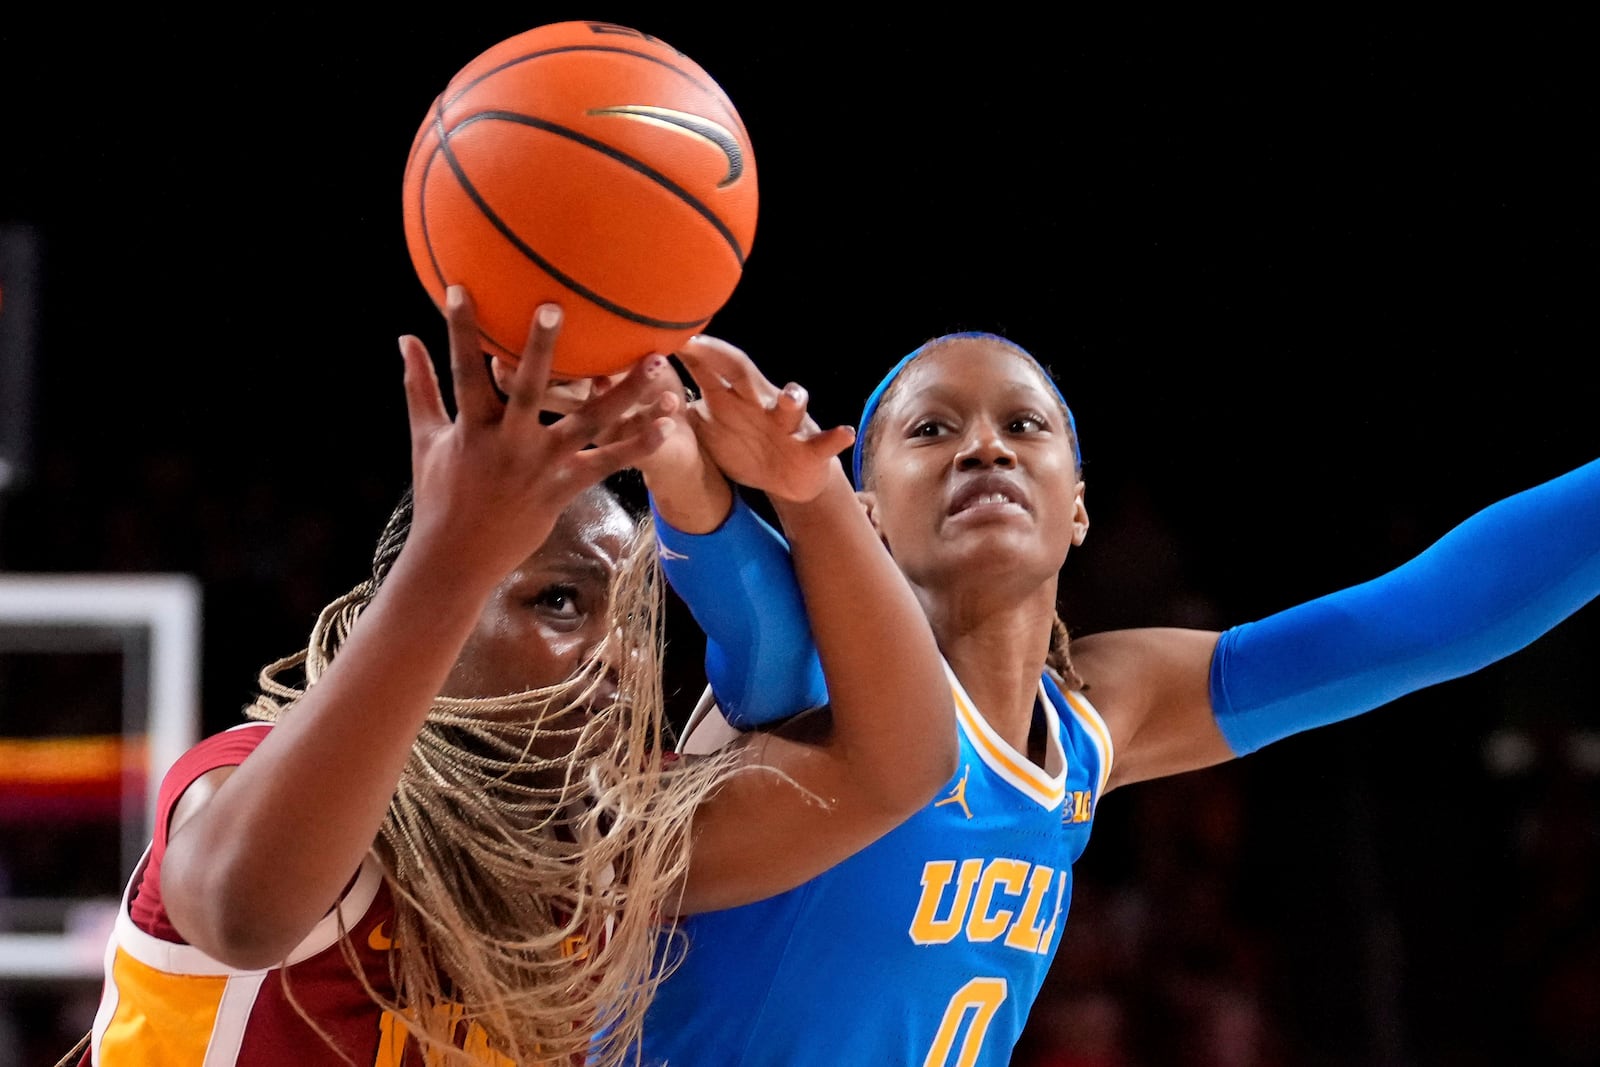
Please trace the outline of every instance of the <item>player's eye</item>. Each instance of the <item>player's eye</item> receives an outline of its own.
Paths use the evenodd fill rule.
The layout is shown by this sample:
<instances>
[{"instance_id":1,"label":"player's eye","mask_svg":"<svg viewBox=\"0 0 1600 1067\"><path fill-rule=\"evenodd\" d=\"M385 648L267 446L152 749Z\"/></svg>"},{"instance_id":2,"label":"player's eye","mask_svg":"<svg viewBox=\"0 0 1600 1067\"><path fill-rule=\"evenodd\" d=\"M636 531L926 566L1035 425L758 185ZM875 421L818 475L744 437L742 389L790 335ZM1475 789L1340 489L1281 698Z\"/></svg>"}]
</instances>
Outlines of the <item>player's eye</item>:
<instances>
[{"instance_id":1,"label":"player's eye","mask_svg":"<svg viewBox=\"0 0 1600 1067\"><path fill-rule=\"evenodd\" d=\"M1048 429L1048 423L1043 416L1032 413L1022 413L1013 417L1007 424L1008 431L1014 433L1029 433Z\"/></svg>"},{"instance_id":2,"label":"player's eye","mask_svg":"<svg viewBox=\"0 0 1600 1067\"><path fill-rule=\"evenodd\" d=\"M562 621L574 621L582 618L582 613L579 593L575 586L560 584L544 587L531 600L532 605L542 614L550 618Z\"/></svg>"}]
</instances>

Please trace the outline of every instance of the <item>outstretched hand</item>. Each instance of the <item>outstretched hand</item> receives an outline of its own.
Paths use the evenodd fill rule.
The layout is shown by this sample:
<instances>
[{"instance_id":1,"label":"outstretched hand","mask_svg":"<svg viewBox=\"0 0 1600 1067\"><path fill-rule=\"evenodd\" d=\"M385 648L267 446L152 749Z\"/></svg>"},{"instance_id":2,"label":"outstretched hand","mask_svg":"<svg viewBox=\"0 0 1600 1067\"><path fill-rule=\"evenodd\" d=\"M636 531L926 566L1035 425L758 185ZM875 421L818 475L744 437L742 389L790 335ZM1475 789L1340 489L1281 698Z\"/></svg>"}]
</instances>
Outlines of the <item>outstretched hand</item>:
<instances>
[{"instance_id":1,"label":"outstretched hand","mask_svg":"<svg viewBox=\"0 0 1600 1067\"><path fill-rule=\"evenodd\" d=\"M682 379L675 372L661 378L662 395L651 394L603 429L596 443L604 443L637 433L647 424L664 415L668 417L663 442L636 465L653 492L670 483L676 487L699 484L720 472L703 470L708 461L689 421L687 412L688 396ZM626 371L601 376L567 379L550 379L541 400L547 413L569 413L622 382L634 366ZM507 390L516 365L496 356L491 362L494 380L502 393ZM727 512L725 501L718 517Z\"/></svg>"},{"instance_id":2,"label":"outstretched hand","mask_svg":"<svg viewBox=\"0 0 1600 1067\"><path fill-rule=\"evenodd\" d=\"M846 426L822 430L807 412L808 393L794 382L780 389L767 380L747 354L723 340L702 335L693 338L677 353L702 395L689 404L689 419L702 446L730 480L763 491L773 498L801 502L812 500L822 491L837 463L837 454L854 444L854 429Z\"/></svg>"},{"instance_id":3,"label":"outstretched hand","mask_svg":"<svg viewBox=\"0 0 1600 1067\"><path fill-rule=\"evenodd\" d=\"M496 390L482 354L470 298L459 285L447 294L446 311L456 412L453 420L446 410L437 376L423 342L409 335L400 339L411 433L414 506L413 535L437 535L453 554L452 569L469 568L497 582L546 539L560 513L581 491L625 467L636 466L664 441L676 398L664 401L674 374L664 356L642 360L610 388L586 398L548 425L541 417L561 315L555 304L539 307L520 361L502 381L504 400ZM626 412L639 406L661 405L657 416L631 420L625 434L610 433Z\"/></svg>"}]
</instances>

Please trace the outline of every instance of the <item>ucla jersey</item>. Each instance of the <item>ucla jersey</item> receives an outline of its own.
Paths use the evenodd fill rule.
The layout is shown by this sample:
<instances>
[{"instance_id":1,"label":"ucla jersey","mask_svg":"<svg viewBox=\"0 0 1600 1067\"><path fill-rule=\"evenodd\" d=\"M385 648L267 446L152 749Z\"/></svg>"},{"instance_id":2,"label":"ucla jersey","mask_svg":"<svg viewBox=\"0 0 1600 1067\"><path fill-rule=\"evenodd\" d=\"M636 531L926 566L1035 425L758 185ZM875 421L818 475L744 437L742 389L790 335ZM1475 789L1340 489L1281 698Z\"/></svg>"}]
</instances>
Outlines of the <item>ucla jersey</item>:
<instances>
[{"instance_id":1,"label":"ucla jersey","mask_svg":"<svg viewBox=\"0 0 1600 1067\"><path fill-rule=\"evenodd\" d=\"M680 923L688 954L658 990L645 1031L644 1062L652 1067L731 1067L735 1065L851 1065L931 1067L1005 1067L1066 927L1073 862L1082 854L1112 760L1110 737L1098 713L1079 693L1064 693L1044 677L1035 711L1049 729L1045 768L1035 765L994 733L951 672L960 736L960 766L943 791L911 819L842 863L789 892L753 904L691 916Z\"/></svg>"}]
</instances>

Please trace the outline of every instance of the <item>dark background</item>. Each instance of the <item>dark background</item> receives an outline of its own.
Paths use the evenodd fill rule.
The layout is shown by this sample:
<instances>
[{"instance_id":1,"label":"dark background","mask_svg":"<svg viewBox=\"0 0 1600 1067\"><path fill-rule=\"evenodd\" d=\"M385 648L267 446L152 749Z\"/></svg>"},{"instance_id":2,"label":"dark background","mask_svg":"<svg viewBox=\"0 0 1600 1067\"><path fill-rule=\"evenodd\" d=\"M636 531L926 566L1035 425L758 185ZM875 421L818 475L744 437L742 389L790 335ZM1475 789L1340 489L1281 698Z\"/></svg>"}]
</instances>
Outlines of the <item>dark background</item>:
<instances>
[{"instance_id":1,"label":"dark background","mask_svg":"<svg viewBox=\"0 0 1600 1067\"><path fill-rule=\"evenodd\" d=\"M1094 533L1066 567L1062 613L1076 633L1127 624L1231 625L1368 577L1404 560L1477 508L1600 454L1594 414L1597 78L1580 19L1070 16L999 4L906 20L786 9L680 10L628 4L608 9L457 10L375 19L263 9L193 17L40 11L32 29L0 28L0 222L37 242L32 389L2 405L24 478L0 498L0 567L13 571L179 571L198 575L205 592L205 728L234 723L261 664L302 644L319 607L363 576L371 543L408 475L397 335L414 331L443 351L442 324L412 272L400 224L400 172L418 121L450 74L488 45L543 21L599 16L659 35L709 69L738 105L754 142L763 200L744 281L711 329L747 349L774 379L804 382L822 423L853 422L865 393L892 361L929 335L970 327L1005 332L1054 368L1079 420ZM1019 1065L1600 1063L1600 954L1596 915L1596 614L1589 608L1506 662L1220 768L1138 787L1108 804L1080 869L1072 921ZM672 687L683 702L699 691L697 637L679 626Z\"/></svg>"}]
</instances>

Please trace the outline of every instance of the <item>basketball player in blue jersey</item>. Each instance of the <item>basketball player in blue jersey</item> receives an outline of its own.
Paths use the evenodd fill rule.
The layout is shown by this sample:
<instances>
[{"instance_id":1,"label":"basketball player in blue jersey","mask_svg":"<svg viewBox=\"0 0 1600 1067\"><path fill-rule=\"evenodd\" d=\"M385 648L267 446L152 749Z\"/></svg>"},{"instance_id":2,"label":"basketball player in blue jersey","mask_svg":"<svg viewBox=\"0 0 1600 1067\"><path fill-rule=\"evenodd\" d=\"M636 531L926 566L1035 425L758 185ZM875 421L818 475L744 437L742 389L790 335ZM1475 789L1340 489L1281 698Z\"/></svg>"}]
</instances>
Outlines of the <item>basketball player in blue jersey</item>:
<instances>
[{"instance_id":1,"label":"basketball player in blue jersey","mask_svg":"<svg viewBox=\"0 0 1600 1067\"><path fill-rule=\"evenodd\" d=\"M1072 639L1056 613L1059 570L1090 529L1073 415L1050 375L1027 351L994 334L950 334L921 345L891 370L865 404L852 455L859 500L932 624L953 705L930 700L926 731L954 730L960 749L952 775L922 808L886 832L850 834L862 811L820 789L805 819L746 858L696 852L674 935L683 952L649 1008L642 1047L652 1067L837 1064L996 1067L1007 1063L1067 926L1073 873L1103 796L1123 785L1211 766L1291 735L1371 710L1403 695L1477 670L1528 645L1600 593L1600 460L1500 501L1463 522L1418 556L1383 576L1221 632L1166 627L1110 631ZM736 498L724 523L705 533L656 524L666 574L708 634L738 653L707 665L712 684L680 747L688 753L733 749L804 771L806 745L837 745L836 729L780 536ZM737 348L701 337L683 355L705 393L688 409L700 442L733 482L766 489L778 465L743 432L751 409L781 410L787 401ZM807 881L751 902L745 865L780 860L789 874L814 861L820 848L872 838ZM780 699L747 672L756 662L793 689ZM816 708L774 726L769 720L789 705ZM716 881L731 870L743 891L719 894Z\"/></svg>"}]
</instances>

